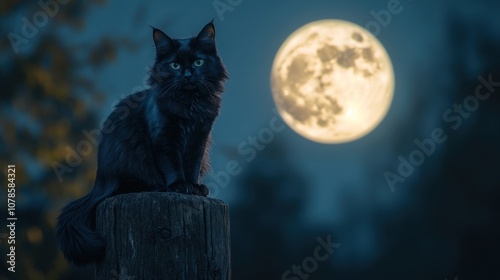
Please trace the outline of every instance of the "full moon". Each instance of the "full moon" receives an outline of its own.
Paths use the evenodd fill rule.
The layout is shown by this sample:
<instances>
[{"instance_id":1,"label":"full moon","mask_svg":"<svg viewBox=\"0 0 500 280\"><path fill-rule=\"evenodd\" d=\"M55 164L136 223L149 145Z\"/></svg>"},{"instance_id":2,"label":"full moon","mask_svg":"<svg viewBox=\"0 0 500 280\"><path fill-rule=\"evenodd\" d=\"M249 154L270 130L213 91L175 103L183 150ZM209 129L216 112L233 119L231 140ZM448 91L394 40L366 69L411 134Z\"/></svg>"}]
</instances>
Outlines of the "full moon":
<instances>
[{"instance_id":1,"label":"full moon","mask_svg":"<svg viewBox=\"0 0 500 280\"><path fill-rule=\"evenodd\" d=\"M294 131L308 139L322 143L340 143L352 141L364 136L373 130L384 118L393 99L394 83L394 74L390 58L381 43L369 32L356 24L340 20L323 20L310 23L300 28L290 35L277 52L271 71L271 88L278 111L284 120Z\"/></svg>"}]
</instances>

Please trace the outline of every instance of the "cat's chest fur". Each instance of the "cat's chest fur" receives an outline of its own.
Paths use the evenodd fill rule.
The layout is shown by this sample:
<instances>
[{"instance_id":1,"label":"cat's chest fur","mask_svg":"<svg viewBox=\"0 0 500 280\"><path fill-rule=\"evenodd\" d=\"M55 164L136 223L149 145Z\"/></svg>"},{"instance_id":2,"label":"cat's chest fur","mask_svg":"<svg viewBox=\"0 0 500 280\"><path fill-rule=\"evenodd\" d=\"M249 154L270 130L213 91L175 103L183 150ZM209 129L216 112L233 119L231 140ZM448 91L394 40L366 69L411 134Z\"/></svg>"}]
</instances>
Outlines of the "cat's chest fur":
<instances>
[{"instance_id":1,"label":"cat's chest fur","mask_svg":"<svg viewBox=\"0 0 500 280\"><path fill-rule=\"evenodd\" d=\"M196 102L184 102L177 100L161 99L151 98L147 104L144 112L149 134L153 142L161 142L162 138L172 136L176 138L186 146L193 138L200 137L205 134L210 130L213 123L218 114L220 104L216 103L207 102L207 100L196 100Z\"/></svg>"}]
</instances>

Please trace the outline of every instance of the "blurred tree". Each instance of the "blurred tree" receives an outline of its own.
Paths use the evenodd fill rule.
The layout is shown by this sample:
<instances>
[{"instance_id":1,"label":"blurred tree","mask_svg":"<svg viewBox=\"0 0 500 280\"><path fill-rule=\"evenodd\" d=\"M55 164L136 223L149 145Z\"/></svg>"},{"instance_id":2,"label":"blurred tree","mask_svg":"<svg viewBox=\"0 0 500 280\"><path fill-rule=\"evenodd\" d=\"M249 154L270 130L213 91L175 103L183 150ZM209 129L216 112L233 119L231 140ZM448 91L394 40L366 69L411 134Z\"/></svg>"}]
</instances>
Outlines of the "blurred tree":
<instances>
[{"instance_id":1,"label":"blurred tree","mask_svg":"<svg viewBox=\"0 0 500 280\"><path fill-rule=\"evenodd\" d=\"M460 279L500 279L500 267L498 263L500 256L500 224L497 219L500 212L500 159L500 126L498 122L500 117L500 41L493 30L481 21L467 21L454 15L450 22L450 34L449 43L452 47L450 70L454 78L450 88L451 103L461 106L465 114L454 112L454 122L442 122L443 127L447 127L448 140L443 147L440 163L437 168L426 168L417 185L423 187L421 198L428 202L425 213L429 220L429 225L436 229L436 233L449 243L448 251L453 262L447 277L452 278L455 274ZM478 95L487 96L483 101Z\"/></svg>"},{"instance_id":2,"label":"blurred tree","mask_svg":"<svg viewBox=\"0 0 500 280\"><path fill-rule=\"evenodd\" d=\"M421 166L416 167L415 172L396 192L408 192L410 197L399 212L379 212L375 218L384 234L381 243L384 250L377 262L362 272L351 274L360 279L371 277L375 279L478 279L500 279L500 268L497 263L500 258L500 225L497 217L500 212L500 172L500 146L498 142L500 138L500 106L499 87L484 100L476 99L476 89L482 84L481 94L488 94L488 88L480 78L500 82L500 41L484 22L470 22L457 15L452 15L449 22L447 36L443 36L443 43L449 56L436 57L435 61L445 66L427 70L429 78L421 84L432 90L427 102L420 102L415 105L415 112L407 122L409 127L417 128L419 139L430 138L430 131L422 130L423 118L416 118L430 108L430 104L440 104L436 118L435 127L442 128L448 137L443 144L435 144L436 149ZM396 145L398 154L407 155L416 148L414 142L415 132L401 134ZM437 77L445 77L445 88ZM462 107L464 114L458 111L454 104ZM391 163L392 167L399 165L400 161ZM447 117L443 116L449 109L451 113ZM417 87L416 96L423 90Z\"/></svg>"},{"instance_id":3,"label":"blurred tree","mask_svg":"<svg viewBox=\"0 0 500 280\"><path fill-rule=\"evenodd\" d=\"M282 279L282 275L294 265L300 266L305 258L314 256L314 251L318 244L316 237L326 238L329 234L334 243L334 235L326 230L310 227L304 218L305 207L308 203L309 193L307 180L297 169L289 158L289 153L284 142L277 137L272 143L267 145L252 162L244 166L242 173L230 187L238 189L238 201L230 209L231 220L232 250L232 267L234 279ZM325 262L319 262L319 269L312 274L311 279L327 279L332 274L330 258ZM298 275L291 274L284 279L293 279Z\"/></svg>"},{"instance_id":4,"label":"blurred tree","mask_svg":"<svg viewBox=\"0 0 500 280\"><path fill-rule=\"evenodd\" d=\"M96 169L96 148L81 131L98 128L97 109L106 96L95 85L91 75L85 74L86 69L95 70L114 60L118 48L125 47L131 49L136 45L128 39L104 37L89 44L77 45L63 35L66 31L83 30L88 9L105 1L25 1L7 0L0 3L0 29L2 36L0 40L0 86L1 90L0 111L0 183L6 187L6 165L16 164L16 215L18 219L16 230L16 273L8 276L20 279L88 279L91 274L72 273L57 247L53 230L59 209L70 200L80 197L92 188ZM7 251L6 242L3 238L0 245L2 253ZM1 201L6 201L6 189L0 193ZM2 273L6 271L7 264L3 262L1 266ZM0 279L8 279L1 275Z\"/></svg>"}]
</instances>

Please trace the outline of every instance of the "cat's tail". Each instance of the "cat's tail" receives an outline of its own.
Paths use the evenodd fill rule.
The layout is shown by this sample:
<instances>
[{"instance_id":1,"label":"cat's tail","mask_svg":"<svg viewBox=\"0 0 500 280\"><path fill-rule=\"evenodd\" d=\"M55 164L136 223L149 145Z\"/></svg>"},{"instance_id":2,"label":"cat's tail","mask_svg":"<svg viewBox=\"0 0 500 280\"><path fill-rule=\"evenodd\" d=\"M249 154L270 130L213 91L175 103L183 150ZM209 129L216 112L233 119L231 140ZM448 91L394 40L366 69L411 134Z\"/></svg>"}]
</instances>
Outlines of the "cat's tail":
<instances>
[{"instance_id":1,"label":"cat's tail","mask_svg":"<svg viewBox=\"0 0 500 280\"><path fill-rule=\"evenodd\" d=\"M109 185L105 186L96 182L96 184L91 192L79 199L70 203L62 209L57 221L56 232L60 247L66 259L76 265L85 265L97 262L104 257L105 249L105 242L98 235L95 231L96 222L96 208L98 204L106 198L110 196L115 192L117 185Z\"/></svg>"}]
</instances>

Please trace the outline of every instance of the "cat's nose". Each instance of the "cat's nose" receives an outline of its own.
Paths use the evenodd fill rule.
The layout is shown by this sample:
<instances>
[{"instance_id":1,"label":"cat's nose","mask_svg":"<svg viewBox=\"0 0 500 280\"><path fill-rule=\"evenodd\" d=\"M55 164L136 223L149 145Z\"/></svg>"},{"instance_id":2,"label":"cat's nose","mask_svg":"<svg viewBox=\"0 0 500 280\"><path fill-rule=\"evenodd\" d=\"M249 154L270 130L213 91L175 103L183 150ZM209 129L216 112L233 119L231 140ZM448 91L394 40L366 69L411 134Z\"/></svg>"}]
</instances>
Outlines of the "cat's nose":
<instances>
[{"instance_id":1,"label":"cat's nose","mask_svg":"<svg viewBox=\"0 0 500 280\"><path fill-rule=\"evenodd\" d=\"M184 78L189 81L191 79L192 75L191 71L188 69L186 69L184 74Z\"/></svg>"}]
</instances>

